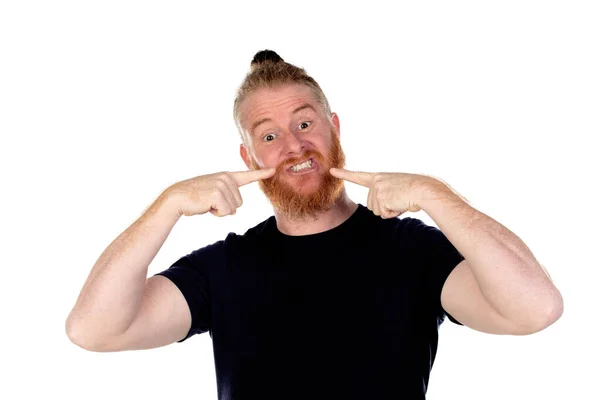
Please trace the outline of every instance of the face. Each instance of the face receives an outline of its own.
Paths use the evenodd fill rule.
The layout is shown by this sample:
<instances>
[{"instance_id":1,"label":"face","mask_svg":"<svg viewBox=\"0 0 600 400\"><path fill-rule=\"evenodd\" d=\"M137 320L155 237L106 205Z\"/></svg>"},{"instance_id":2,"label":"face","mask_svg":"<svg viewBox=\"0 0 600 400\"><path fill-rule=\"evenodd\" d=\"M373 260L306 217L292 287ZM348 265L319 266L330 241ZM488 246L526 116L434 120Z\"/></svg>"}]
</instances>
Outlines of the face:
<instances>
[{"instance_id":1,"label":"face","mask_svg":"<svg viewBox=\"0 0 600 400\"><path fill-rule=\"evenodd\" d=\"M330 208L343 192L343 181L333 177L329 172L330 167L343 168L345 163L345 157L340 145L339 134L339 120L336 114L329 118L320 104L316 99L311 89L303 85L288 85L273 89L262 89L251 94L240 106L241 122L246 139L246 145L241 145L240 152L248 168L255 169L275 167L277 171L273 177L259 182L259 186L276 209L281 213L293 219L315 218L319 213Z\"/></svg>"}]
</instances>

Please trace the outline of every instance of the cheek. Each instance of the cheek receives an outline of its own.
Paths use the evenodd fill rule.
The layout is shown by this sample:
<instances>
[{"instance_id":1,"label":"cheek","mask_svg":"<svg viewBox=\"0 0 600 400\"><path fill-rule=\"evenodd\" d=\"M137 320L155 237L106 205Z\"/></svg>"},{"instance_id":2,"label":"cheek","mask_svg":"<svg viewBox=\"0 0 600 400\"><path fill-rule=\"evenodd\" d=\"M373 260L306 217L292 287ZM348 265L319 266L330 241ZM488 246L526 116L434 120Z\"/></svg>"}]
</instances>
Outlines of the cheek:
<instances>
[{"instance_id":1,"label":"cheek","mask_svg":"<svg viewBox=\"0 0 600 400\"><path fill-rule=\"evenodd\" d=\"M266 145L261 148L257 148L255 153L256 155L256 160L264 167L268 168L272 167L276 167L290 157L285 157L285 148L283 148L283 142L279 141L279 142Z\"/></svg>"},{"instance_id":2,"label":"cheek","mask_svg":"<svg viewBox=\"0 0 600 400\"><path fill-rule=\"evenodd\" d=\"M332 148L333 144L333 141L331 140L324 140L323 142L319 143L319 147L318 148L320 152L323 156L327 156Z\"/></svg>"},{"instance_id":3,"label":"cheek","mask_svg":"<svg viewBox=\"0 0 600 400\"><path fill-rule=\"evenodd\" d=\"M273 153L265 152L258 152L255 154L255 158L251 158L252 162L255 167L264 168L268 168L277 166L277 163Z\"/></svg>"}]
</instances>

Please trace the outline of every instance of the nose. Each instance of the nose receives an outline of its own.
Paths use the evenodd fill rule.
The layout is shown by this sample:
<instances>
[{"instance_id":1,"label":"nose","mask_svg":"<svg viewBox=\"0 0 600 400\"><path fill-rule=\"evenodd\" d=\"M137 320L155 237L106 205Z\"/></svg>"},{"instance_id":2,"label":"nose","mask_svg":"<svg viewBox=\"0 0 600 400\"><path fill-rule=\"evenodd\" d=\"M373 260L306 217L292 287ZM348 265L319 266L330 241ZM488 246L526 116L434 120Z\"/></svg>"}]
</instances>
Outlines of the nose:
<instances>
[{"instance_id":1,"label":"nose","mask_svg":"<svg viewBox=\"0 0 600 400\"><path fill-rule=\"evenodd\" d=\"M289 132L284 136L285 140L285 146L284 150L287 155L301 154L305 151L306 147L306 143L293 132Z\"/></svg>"}]
</instances>

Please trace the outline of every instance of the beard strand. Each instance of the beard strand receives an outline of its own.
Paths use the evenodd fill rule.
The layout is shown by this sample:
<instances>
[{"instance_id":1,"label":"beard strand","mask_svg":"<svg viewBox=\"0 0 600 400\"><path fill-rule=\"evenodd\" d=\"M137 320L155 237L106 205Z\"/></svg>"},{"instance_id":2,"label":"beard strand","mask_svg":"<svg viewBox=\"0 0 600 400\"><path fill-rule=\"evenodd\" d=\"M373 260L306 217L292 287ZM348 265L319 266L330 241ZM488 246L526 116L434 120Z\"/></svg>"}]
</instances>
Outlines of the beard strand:
<instances>
[{"instance_id":1,"label":"beard strand","mask_svg":"<svg viewBox=\"0 0 600 400\"><path fill-rule=\"evenodd\" d=\"M345 164L345 156L341 148L339 138L336 133L332 131L332 145L326 160L320 153L311 150L304 153L299 157L293 160L289 160L278 166L275 174L270 178L258 181L260 188L277 211L291 220L298 220L317 219L321 213L330 209L341 196L344 186L344 181L329 174L329 168L343 168ZM316 159L321 167L319 187L308 193L299 193L297 189L281 178L286 172L286 168L310 157ZM295 176L297 186L302 186L314 177L309 175L305 176ZM260 168L252 158L252 165L255 170Z\"/></svg>"}]
</instances>

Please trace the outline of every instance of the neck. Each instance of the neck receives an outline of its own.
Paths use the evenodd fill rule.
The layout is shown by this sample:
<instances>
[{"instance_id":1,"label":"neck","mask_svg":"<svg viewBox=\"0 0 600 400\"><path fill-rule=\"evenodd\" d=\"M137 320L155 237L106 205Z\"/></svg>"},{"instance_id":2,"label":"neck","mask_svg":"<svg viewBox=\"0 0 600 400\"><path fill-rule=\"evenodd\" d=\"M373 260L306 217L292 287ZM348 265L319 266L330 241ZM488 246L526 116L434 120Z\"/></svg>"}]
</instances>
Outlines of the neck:
<instances>
[{"instance_id":1,"label":"neck","mask_svg":"<svg viewBox=\"0 0 600 400\"><path fill-rule=\"evenodd\" d=\"M278 230L284 234L293 236L308 235L323 232L334 228L340 225L350 217L359 206L347 196L345 189L343 189L340 196L335 202L333 206L328 210L321 213L314 219L310 217L303 219L294 219L282 214L275 208L274 213L276 220Z\"/></svg>"}]
</instances>

